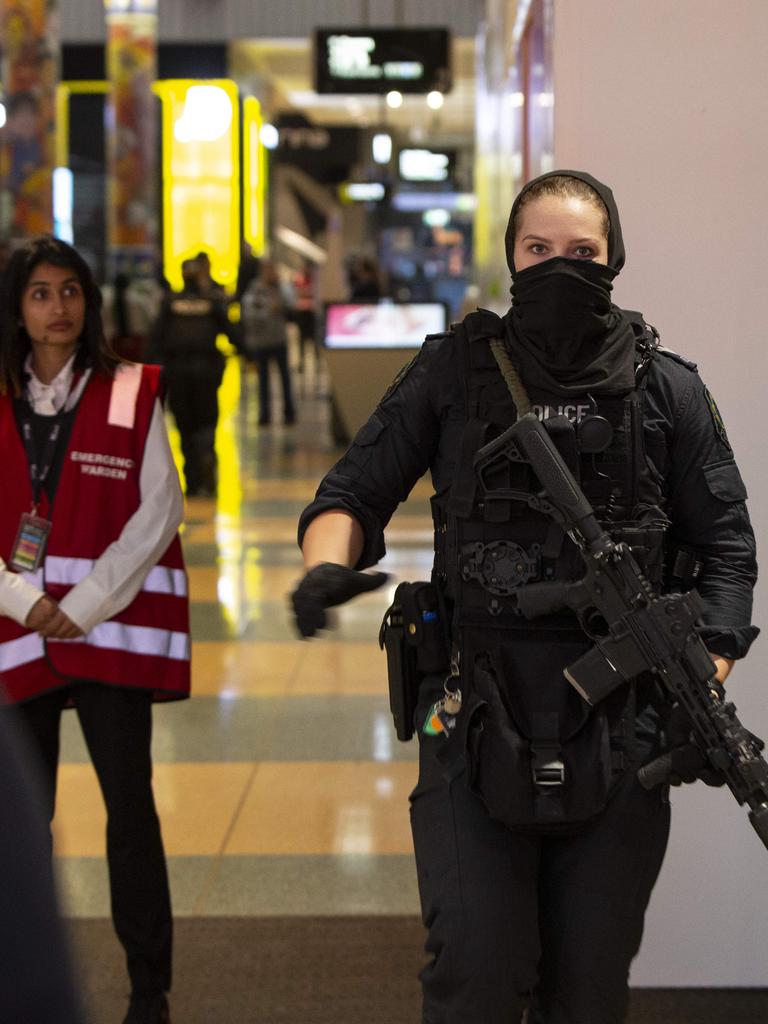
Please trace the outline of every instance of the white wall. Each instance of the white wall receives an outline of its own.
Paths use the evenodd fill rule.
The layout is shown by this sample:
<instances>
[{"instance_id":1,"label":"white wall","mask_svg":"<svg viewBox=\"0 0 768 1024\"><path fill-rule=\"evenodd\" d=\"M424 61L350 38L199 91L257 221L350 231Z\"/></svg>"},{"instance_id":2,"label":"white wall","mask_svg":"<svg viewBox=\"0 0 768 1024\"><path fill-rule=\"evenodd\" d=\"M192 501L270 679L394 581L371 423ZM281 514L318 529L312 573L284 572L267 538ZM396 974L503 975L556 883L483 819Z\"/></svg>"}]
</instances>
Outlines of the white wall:
<instances>
[{"instance_id":1,"label":"white wall","mask_svg":"<svg viewBox=\"0 0 768 1024\"><path fill-rule=\"evenodd\" d=\"M758 538L758 555L768 550L768 402L768 306L765 301L768 273L768 5L762 0L555 0L555 166L587 169L612 186L619 205L628 257L615 291L619 303L642 311L660 330L664 344L694 359L717 399L750 494L750 510ZM673 835L669 855L652 901L643 949L633 969L632 984L644 986L768 986L768 854L729 793L696 786L673 792ZM736 667L729 689L747 726L768 736L768 635L758 640L747 660ZM754 621L768 630L765 582L758 586Z\"/></svg>"}]
</instances>

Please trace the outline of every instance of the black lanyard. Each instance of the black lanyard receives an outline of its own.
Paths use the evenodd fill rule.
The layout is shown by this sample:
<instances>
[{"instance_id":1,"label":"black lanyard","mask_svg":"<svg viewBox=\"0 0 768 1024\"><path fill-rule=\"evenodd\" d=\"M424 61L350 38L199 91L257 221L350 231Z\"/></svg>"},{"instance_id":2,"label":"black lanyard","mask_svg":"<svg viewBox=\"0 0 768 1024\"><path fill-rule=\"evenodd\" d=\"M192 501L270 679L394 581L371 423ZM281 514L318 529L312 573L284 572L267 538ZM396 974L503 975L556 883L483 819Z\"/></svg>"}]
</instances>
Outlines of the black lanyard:
<instances>
[{"instance_id":1,"label":"black lanyard","mask_svg":"<svg viewBox=\"0 0 768 1024\"><path fill-rule=\"evenodd\" d=\"M33 492L33 500L35 508L39 503L41 492L55 459L61 432L63 409L51 418L52 422L41 454L38 453L31 418L27 415L22 415L21 423L22 437L29 467L30 479Z\"/></svg>"},{"instance_id":2,"label":"black lanyard","mask_svg":"<svg viewBox=\"0 0 768 1024\"><path fill-rule=\"evenodd\" d=\"M76 372L73 377L65 399L59 411L49 418L51 422L47 437L43 445L42 453L38 452L31 417L25 410L20 417L21 432L28 463L33 496L34 508L38 506L43 486L56 459L57 450L62 433L62 421L67 410L67 405L74 389L82 377L81 373ZM28 400L28 408L33 409Z\"/></svg>"}]
</instances>

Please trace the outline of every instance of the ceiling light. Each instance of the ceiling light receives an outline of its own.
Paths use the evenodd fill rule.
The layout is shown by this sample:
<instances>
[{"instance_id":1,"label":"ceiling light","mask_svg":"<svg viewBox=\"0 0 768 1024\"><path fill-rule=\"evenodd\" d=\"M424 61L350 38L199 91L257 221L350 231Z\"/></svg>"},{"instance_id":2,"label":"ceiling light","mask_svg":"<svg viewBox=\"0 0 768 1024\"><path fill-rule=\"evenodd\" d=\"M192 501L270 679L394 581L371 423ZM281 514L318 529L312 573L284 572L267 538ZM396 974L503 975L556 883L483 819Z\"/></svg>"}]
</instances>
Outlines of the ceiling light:
<instances>
[{"instance_id":1,"label":"ceiling light","mask_svg":"<svg viewBox=\"0 0 768 1024\"><path fill-rule=\"evenodd\" d=\"M430 227L446 227L449 223L451 219L451 215L448 210L441 208L432 208L425 211L422 216L423 223Z\"/></svg>"},{"instance_id":2,"label":"ceiling light","mask_svg":"<svg viewBox=\"0 0 768 1024\"><path fill-rule=\"evenodd\" d=\"M403 102L403 94L396 90L392 90L386 94L386 102L389 107L395 109L399 108Z\"/></svg>"},{"instance_id":3,"label":"ceiling light","mask_svg":"<svg viewBox=\"0 0 768 1024\"><path fill-rule=\"evenodd\" d=\"M279 141L279 133L277 128L269 122L265 122L261 127L259 135L262 145L266 148L270 150L277 148Z\"/></svg>"},{"instance_id":4,"label":"ceiling light","mask_svg":"<svg viewBox=\"0 0 768 1024\"><path fill-rule=\"evenodd\" d=\"M443 106L444 100L443 94L439 91L434 90L428 93L426 97L427 105L433 110L438 110Z\"/></svg>"},{"instance_id":5,"label":"ceiling light","mask_svg":"<svg viewBox=\"0 0 768 1024\"><path fill-rule=\"evenodd\" d=\"M386 133L378 133L373 136L372 143L372 155L375 162L382 164L386 164L390 162L392 151L392 139L390 135Z\"/></svg>"},{"instance_id":6,"label":"ceiling light","mask_svg":"<svg viewBox=\"0 0 768 1024\"><path fill-rule=\"evenodd\" d=\"M180 143L217 141L228 132L232 119L232 101L223 88L211 85L192 85L187 91L181 116L174 123L174 136Z\"/></svg>"}]
</instances>

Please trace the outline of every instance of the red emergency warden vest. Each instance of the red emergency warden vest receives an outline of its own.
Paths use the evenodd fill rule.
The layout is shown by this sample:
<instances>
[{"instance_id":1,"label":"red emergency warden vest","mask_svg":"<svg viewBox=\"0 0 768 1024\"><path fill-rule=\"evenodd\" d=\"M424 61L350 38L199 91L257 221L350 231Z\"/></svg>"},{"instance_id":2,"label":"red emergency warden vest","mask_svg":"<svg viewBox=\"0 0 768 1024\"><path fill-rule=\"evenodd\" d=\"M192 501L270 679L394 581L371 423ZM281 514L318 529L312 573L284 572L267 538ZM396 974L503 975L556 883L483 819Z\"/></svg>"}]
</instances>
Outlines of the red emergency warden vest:
<instances>
[{"instance_id":1,"label":"red emergency warden vest","mask_svg":"<svg viewBox=\"0 0 768 1024\"><path fill-rule=\"evenodd\" d=\"M37 513L51 520L52 526L42 569L25 577L58 600L89 574L95 561L118 536L140 503L139 476L154 407L160 388L160 367L123 363L112 379L94 372L89 379L77 407L52 507L43 493ZM0 682L10 702L24 701L78 679L153 691L156 701L188 697L190 686L189 588L178 534L147 576L136 598L121 612L91 629L84 637L69 641L47 641L5 616L0 616ZM10 396L0 396L0 450L3 454L2 475L6 485L0 505L0 555L8 562L21 515L33 507L27 459L17 426Z\"/></svg>"}]
</instances>

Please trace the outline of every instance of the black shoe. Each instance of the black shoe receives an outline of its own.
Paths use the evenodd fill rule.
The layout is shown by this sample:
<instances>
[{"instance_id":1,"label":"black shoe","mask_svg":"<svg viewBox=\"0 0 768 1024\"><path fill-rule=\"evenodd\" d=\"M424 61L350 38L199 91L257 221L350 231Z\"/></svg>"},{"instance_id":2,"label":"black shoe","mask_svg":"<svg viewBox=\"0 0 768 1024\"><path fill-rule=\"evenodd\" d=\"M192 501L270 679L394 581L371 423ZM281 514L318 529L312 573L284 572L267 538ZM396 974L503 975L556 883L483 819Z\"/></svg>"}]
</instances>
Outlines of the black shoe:
<instances>
[{"instance_id":1,"label":"black shoe","mask_svg":"<svg viewBox=\"0 0 768 1024\"><path fill-rule=\"evenodd\" d=\"M135 993L131 995L128 1012L122 1024L170 1024L170 1014L168 1000L164 993L146 994Z\"/></svg>"},{"instance_id":2,"label":"black shoe","mask_svg":"<svg viewBox=\"0 0 768 1024\"><path fill-rule=\"evenodd\" d=\"M293 413L289 413L284 416L284 425L294 425L296 422L296 415Z\"/></svg>"},{"instance_id":3,"label":"black shoe","mask_svg":"<svg viewBox=\"0 0 768 1024\"><path fill-rule=\"evenodd\" d=\"M260 417L258 421L258 425L261 426L266 426L270 424L270 418L268 417Z\"/></svg>"}]
</instances>

